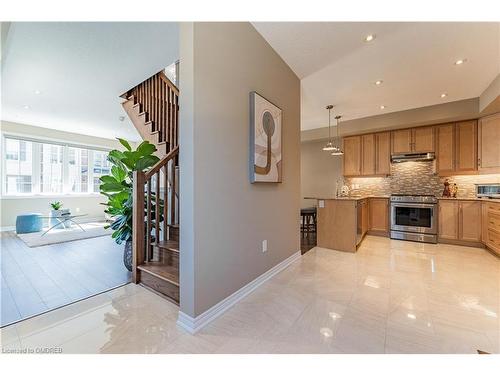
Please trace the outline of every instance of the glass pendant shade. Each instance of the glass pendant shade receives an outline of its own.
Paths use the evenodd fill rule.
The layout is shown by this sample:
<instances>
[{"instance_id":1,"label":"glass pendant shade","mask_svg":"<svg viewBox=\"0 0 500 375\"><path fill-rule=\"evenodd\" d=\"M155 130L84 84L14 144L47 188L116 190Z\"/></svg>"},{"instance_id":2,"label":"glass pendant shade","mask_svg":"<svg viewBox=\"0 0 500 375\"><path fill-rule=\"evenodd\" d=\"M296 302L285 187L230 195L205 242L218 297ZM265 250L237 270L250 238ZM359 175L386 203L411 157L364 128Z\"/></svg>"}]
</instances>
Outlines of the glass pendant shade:
<instances>
[{"instance_id":1,"label":"glass pendant shade","mask_svg":"<svg viewBox=\"0 0 500 375\"><path fill-rule=\"evenodd\" d=\"M326 145L327 146L323 147L323 151L331 151L335 150L335 148L330 140Z\"/></svg>"}]
</instances>

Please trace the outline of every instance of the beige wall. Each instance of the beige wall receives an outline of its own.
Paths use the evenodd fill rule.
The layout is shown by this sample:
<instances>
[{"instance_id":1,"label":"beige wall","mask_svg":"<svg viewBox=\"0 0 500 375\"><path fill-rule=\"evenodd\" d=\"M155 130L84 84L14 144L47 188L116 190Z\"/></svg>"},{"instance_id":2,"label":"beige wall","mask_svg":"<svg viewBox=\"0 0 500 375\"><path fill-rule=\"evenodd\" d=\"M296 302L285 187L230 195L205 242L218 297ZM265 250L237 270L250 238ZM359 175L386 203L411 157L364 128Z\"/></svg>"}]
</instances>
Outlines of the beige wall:
<instances>
[{"instance_id":1,"label":"beige wall","mask_svg":"<svg viewBox=\"0 0 500 375\"><path fill-rule=\"evenodd\" d=\"M302 142L301 147L301 207L310 207L317 203L313 200L307 200L303 197L331 197L335 196L336 182L341 183L342 175L342 157L329 155L331 153L321 150L325 145L325 141L316 141L312 142Z\"/></svg>"},{"instance_id":2,"label":"beige wall","mask_svg":"<svg viewBox=\"0 0 500 375\"><path fill-rule=\"evenodd\" d=\"M300 182L300 83L297 77L253 27L250 23L184 23L181 27L181 125L180 129L181 239L181 310L194 318L236 291L300 249L299 232ZM249 93L255 90L283 109L283 184L249 184ZM268 239L268 252L262 253L262 242Z\"/></svg>"},{"instance_id":3,"label":"beige wall","mask_svg":"<svg viewBox=\"0 0 500 375\"><path fill-rule=\"evenodd\" d=\"M89 215L87 219L104 218L104 206L99 204L104 201L103 197L99 195L87 196L74 196L61 194L61 195L46 197L29 197L25 198L11 197L2 197L1 202L0 228L7 229L15 225L16 216L22 213L31 212L38 212L44 214L48 214L50 210L49 203L57 200L63 202L65 208L69 208L74 213L84 213ZM52 140L90 146L94 146L106 148L122 148L118 141L114 140L54 130L22 124L3 121L1 123L1 130L2 134L14 134L44 140Z\"/></svg>"}]
</instances>

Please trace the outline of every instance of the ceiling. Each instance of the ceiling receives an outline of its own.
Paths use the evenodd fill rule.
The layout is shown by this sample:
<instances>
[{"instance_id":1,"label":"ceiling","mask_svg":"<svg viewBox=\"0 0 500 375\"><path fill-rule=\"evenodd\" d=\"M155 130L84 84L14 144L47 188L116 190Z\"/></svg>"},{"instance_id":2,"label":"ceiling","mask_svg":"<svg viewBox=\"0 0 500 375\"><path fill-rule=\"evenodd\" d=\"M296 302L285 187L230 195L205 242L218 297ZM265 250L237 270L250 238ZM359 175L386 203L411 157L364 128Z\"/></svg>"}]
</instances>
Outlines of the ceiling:
<instances>
[{"instance_id":1,"label":"ceiling","mask_svg":"<svg viewBox=\"0 0 500 375\"><path fill-rule=\"evenodd\" d=\"M500 23L430 23L426 22L398 23L374 23L336 22L298 23L258 22L253 25L301 79L301 129L306 130L328 126L328 116L325 105L334 104L334 114L341 114L344 120L349 120L477 97L482 93L500 72ZM369 42L363 40L369 34L375 34L375 39ZM458 59L466 59L465 64L455 65ZM378 80L384 81L379 85L374 84ZM447 96L442 98L444 92Z\"/></svg>"},{"instance_id":2,"label":"ceiling","mask_svg":"<svg viewBox=\"0 0 500 375\"><path fill-rule=\"evenodd\" d=\"M141 139L120 105L122 101L120 94L179 59L179 32L177 23L142 23L138 22L122 23L117 22L95 23L31 23L10 23L2 58L2 120L15 122L107 138L123 137L136 142ZM125 117L122 123L120 116Z\"/></svg>"}]
</instances>

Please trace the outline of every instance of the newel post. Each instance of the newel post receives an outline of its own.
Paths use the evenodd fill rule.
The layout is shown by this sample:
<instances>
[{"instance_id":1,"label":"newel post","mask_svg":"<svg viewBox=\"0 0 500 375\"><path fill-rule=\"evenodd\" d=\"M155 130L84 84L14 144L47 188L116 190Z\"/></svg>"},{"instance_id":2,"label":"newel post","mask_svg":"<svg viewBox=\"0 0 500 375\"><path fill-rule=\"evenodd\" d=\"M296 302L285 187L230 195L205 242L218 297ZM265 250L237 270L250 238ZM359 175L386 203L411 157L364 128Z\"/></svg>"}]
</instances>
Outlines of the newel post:
<instances>
[{"instance_id":1,"label":"newel post","mask_svg":"<svg viewBox=\"0 0 500 375\"><path fill-rule=\"evenodd\" d=\"M144 188L145 184L145 174L141 171L133 171L133 206L132 229L133 255L133 282L137 283L140 281L138 277L138 271L137 267L144 262L144 198L145 192Z\"/></svg>"}]
</instances>

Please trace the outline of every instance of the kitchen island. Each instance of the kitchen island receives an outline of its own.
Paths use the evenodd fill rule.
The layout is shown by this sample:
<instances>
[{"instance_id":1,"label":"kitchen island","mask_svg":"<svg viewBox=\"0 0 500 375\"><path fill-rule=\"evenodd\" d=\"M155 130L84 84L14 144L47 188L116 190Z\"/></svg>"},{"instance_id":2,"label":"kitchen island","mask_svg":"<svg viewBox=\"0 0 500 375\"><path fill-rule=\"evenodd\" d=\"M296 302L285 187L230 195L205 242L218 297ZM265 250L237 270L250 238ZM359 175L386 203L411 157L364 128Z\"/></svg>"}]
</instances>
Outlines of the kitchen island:
<instances>
[{"instance_id":1,"label":"kitchen island","mask_svg":"<svg viewBox=\"0 0 500 375\"><path fill-rule=\"evenodd\" d=\"M369 196L352 196L350 197L338 197L328 198L314 197L317 201L317 246L329 249L350 252L356 252L359 245L364 237L366 233L377 235L388 236L389 226L389 198L384 196L379 197Z\"/></svg>"}]
</instances>

